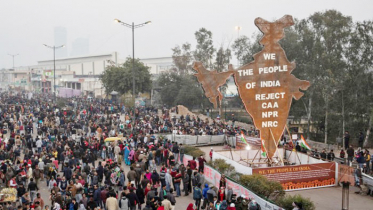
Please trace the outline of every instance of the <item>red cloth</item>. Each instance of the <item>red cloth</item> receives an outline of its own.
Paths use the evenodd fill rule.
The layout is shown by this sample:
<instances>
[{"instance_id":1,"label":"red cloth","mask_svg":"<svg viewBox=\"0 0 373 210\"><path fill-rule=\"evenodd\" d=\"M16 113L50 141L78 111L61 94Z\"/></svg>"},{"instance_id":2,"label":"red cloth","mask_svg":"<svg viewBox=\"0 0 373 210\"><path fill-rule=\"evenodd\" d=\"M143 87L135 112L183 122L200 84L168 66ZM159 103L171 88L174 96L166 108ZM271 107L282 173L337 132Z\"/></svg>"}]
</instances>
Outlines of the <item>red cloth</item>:
<instances>
[{"instance_id":1,"label":"red cloth","mask_svg":"<svg viewBox=\"0 0 373 210\"><path fill-rule=\"evenodd\" d=\"M55 165L57 170L58 170L59 164L58 165L58 160L53 160L55 161L52 161L54 165Z\"/></svg>"},{"instance_id":2,"label":"red cloth","mask_svg":"<svg viewBox=\"0 0 373 210\"><path fill-rule=\"evenodd\" d=\"M178 172L175 176L174 181L176 183L180 183L181 181L182 175L179 173Z\"/></svg>"},{"instance_id":3,"label":"red cloth","mask_svg":"<svg viewBox=\"0 0 373 210\"><path fill-rule=\"evenodd\" d=\"M225 200L224 196L225 198L225 193L223 192L224 193L219 193L220 201L221 201Z\"/></svg>"},{"instance_id":4,"label":"red cloth","mask_svg":"<svg viewBox=\"0 0 373 210\"><path fill-rule=\"evenodd\" d=\"M193 203L190 203L187 208L186 210L194 210L193 205Z\"/></svg>"},{"instance_id":5,"label":"red cloth","mask_svg":"<svg viewBox=\"0 0 373 210\"><path fill-rule=\"evenodd\" d=\"M146 197L147 193L151 190L147 188L149 187L146 187L145 190L144 194L145 194Z\"/></svg>"},{"instance_id":6,"label":"red cloth","mask_svg":"<svg viewBox=\"0 0 373 210\"><path fill-rule=\"evenodd\" d=\"M197 165L196 161L194 160L192 160L188 163L190 163L190 167L192 170L196 169Z\"/></svg>"},{"instance_id":7,"label":"red cloth","mask_svg":"<svg viewBox=\"0 0 373 210\"><path fill-rule=\"evenodd\" d=\"M201 158L202 157L198 158L199 165L200 167L204 167L204 162L206 162L206 161L203 157Z\"/></svg>"}]
</instances>

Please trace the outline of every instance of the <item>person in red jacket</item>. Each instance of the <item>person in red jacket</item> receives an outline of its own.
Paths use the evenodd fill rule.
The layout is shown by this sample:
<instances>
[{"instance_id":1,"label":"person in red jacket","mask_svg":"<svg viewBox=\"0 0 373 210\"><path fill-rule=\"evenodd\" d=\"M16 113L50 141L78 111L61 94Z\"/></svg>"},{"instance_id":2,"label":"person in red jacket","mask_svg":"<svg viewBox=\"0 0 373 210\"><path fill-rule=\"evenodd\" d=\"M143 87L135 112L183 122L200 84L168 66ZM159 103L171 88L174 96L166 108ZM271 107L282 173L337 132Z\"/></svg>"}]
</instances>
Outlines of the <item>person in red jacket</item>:
<instances>
[{"instance_id":1,"label":"person in red jacket","mask_svg":"<svg viewBox=\"0 0 373 210\"><path fill-rule=\"evenodd\" d=\"M236 210L236 208L234 203L231 203L227 210Z\"/></svg>"},{"instance_id":2,"label":"person in red jacket","mask_svg":"<svg viewBox=\"0 0 373 210\"><path fill-rule=\"evenodd\" d=\"M200 171L204 172L204 163L207 162L203 156L204 155L200 155L200 157L198 159L199 164L198 171L198 172L202 172Z\"/></svg>"},{"instance_id":3,"label":"person in red jacket","mask_svg":"<svg viewBox=\"0 0 373 210\"><path fill-rule=\"evenodd\" d=\"M209 155L210 157L211 162L212 160L213 152L213 148L211 148Z\"/></svg>"},{"instance_id":4,"label":"person in red jacket","mask_svg":"<svg viewBox=\"0 0 373 210\"><path fill-rule=\"evenodd\" d=\"M193 160L187 162L190 162L188 163L191 169L194 170L196 169L197 165L196 160L195 162L195 157L193 157Z\"/></svg>"}]
</instances>

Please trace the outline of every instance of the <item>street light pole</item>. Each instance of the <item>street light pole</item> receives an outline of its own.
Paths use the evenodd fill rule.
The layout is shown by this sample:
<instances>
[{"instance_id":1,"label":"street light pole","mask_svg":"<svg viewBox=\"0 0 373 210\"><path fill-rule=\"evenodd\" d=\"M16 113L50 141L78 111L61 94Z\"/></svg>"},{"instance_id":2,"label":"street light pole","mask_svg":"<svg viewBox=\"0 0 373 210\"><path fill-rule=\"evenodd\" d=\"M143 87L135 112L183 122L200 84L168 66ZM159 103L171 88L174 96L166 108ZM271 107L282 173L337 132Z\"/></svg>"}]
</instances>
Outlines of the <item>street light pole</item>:
<instances>
[{"instance_id":1,"label":"street light pole","mask_svg":"<svg viewBox=\"0 0 373 210\"><path fill-rule=\"evenodd\" d=\"M46 47L49 47L47 48L53 49L53 58L54 68L53 75L54 83L53 81L54 87L53 85L54 99L55 103L56 101L56 90L55 77L56 73L55 75L56 68L55 61L56 60L55 57L55 50L61 48L65 47L65 45L57 46L51 46L44 44L42 44Z\"/></svg>"},{"instance_id":2,"label":"street light pole","mask_svg":"<svg viewBox=\"0 0 373 210\"><path fill-rule=\"evenodd\" d=\"M14 60L15 56L18 56L20 54L9 54L7 55L12 56L13 60L13 70L15 70Z\"/></svg>"},{"instance_id":3,"label":"street light pole","mask_svg":"<svg viewBox=\"0 0 373 210\"><path fill-rule=\"evenodd\" d=\"M128 24L123 22L118 19L114 19L115 22L122 24L122 25L132 29L132 52L133 56L132 61L132 80L133 84L132 87L132 95L134 104L133 111L132 121L135 126L135 66L134 68L135 62L135 57L134 44L135 46L134 37L134 30L137 28L145 26L146 24L150 24L151 22L152 21L147 21L147 22L135 25L133 21L132 24Z\"/></svg>"},{"instance_id":4,"label":"street light pole","mask_svg":"<svg viewBox=\"0 0 373 210\"><path fill-rule=\"evenodd\" d=\"M135 54L134 47L134 43L135 45L134 38L134 22L132 22L132 47L133 45L132 51L133 55L132 64L132 80L133 84L132 88L133 102L134 103L133 114L132 119L134 127L135 125L135 98L136 100L135 93L135 72L134 68L135 57L134 52Z\"/></svg>"},{"instance_id":5,"label":"street light pole","mask_svg":"<svg viewBox=\"0 0 373 210\"><path fill-rule=\"evenodd\" d=\"M54 100L56 103L56 92L55 88L56 90L55 77L55 68L56 70L55 61L55 50L56 48L57 47L53 46L53 52L54 58L53 56L54 64L54 74L53 72L54 80L53 90L54 92Z\"/></svg>"}]
</instances>

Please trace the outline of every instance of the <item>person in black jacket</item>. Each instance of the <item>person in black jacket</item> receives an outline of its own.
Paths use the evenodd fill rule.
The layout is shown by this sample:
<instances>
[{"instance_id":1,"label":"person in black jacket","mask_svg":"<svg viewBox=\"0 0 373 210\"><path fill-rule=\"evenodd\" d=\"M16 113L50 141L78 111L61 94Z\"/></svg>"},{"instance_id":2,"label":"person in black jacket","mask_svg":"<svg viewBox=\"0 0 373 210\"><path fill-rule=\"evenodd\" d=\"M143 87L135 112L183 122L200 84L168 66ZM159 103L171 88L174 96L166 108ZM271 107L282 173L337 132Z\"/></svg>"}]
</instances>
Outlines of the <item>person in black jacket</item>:
<instances>
[{"instance_id":1,"label":"person in black jacket","mask_svg":"<svg viewBox=\"0 0 373 210\"><path fill-rule=\"evenodd\" d=\"M101 161L98 162L98 166L96 170L96 171L99 177L99 182L102 182L104 174L104 169L102 165Z\"/></svg>"},{"instance_id":2,"label":"person in black jacket","mask_svg":"<svg viewBox=\"0 0 373 210\"><path fill-rule=\"evenodd\" d=\"M24 186L23 187L23 183L20 183L17 189L17 197L21 198L23 194L24 195L26 192L26 190Z\"/></svg>"},{"instance_id":3,"label":"person in black jacket","mask_svg":"<svg viewBox=\"0 0 373 210\"><path fill-rule=\"evenodd\" d=\"M71 179L72 175L72 169L71 168L66 165L68 164L65 164L65 166L63 170L63 174L68 181Z\"/></svg>"},{"instance_id":4,"label":"person in black jacket","mask_svg":"<svg viewBox=\"0 0 373 210\"><path fill-rule=\"evenodd\" d=\"M351 144L348 149L347 148L346 152L348 156L348 165L351 165L349 164L353 161L354 155L354 150Z\"/></svg>"},{"instance_id":5,"label":"person in black jacket","mask_svg":"<svg viewBox=\"0 0 373 210\"><path fill-rule=\"evenodd\" d=\"M31 202L33 202L36 197L36 192L39 190L37 184L35 183L33 178L30 178L30 183L28 185L28 190L30 193Z\"/></svg>"},{"instance_id":6,"label":"person in black jacket","mask_svg":"<svg viewBox=\"0 0 373 210\"><path fill-rule=\"evenodd\" d=\"M79 204L77 203L75 198L73 198L70 204L70 206L72 205L74 210L78 210L79 206ZM70 209L72 208L68 208Z\"/></svg>"},{"instance_id":7,"label":"person in black jacket","mask_svg":"<svg viewBox=\"0 0 373 210\"><path fill-rule=\"evenodd\" d=\"M135 209L137 204L141 203L140 202L136 194L135 194L133 189L130 189L130 193L126 195L128 196L125 196L129 199L129 203L130 209Z\"/></svg>"},{"instance_id":8,"label":"person in black jacket","mask_svg":"<svg viewBox=\"0 0 373 210\"><path fill-rule=\"evenodd\" d=\"M138 205L138 209L141 209L141 205L144 204L145 196L145 194L143 188L142 189L140 184L139 186L136 190L136 194L138 198L139 202Z\"/></svg>"},{"instance_id":9,"label":"person in black jacket","mask_svg":"<svg viewBox=\"0 0 373 210\"><path fill-rule=\"evenodd\" d=\"M349 146L349 144L350 136L348 131L345 131L344 139L345 145L345 149L347 150Z\"/></svg>"},{"instance_id":10,"label":"person in black jacket","mask_svg":"<svg viewBox=\"0 0 373 210\"><path fill-rule=\"evenodd\" d=\"M92 196L91 198L90 196L89 201L87 204L88 210L94 210L97 206L96 202L94 200Z\"/></svg>"}]
</instances>

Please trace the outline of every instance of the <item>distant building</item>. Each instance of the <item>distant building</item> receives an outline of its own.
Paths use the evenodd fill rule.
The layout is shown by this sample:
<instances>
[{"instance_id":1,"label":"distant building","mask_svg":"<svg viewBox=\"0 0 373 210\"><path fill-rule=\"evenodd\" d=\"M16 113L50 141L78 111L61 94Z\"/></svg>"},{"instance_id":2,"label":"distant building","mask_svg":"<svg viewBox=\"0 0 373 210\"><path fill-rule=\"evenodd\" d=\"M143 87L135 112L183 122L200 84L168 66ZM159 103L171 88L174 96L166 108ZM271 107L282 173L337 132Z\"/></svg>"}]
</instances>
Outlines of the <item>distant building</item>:
<instances>
[{"instance_id":1,"label":"distant building","mask_svg":"<svg viewBox=\"0 0 373 210\"><path fill-rule=\"evenodd\" d=\"M88 95L96 97L104 97L105 91L99 78L107 66L112 65L117 65L125 62L125 59L119 59L117 52L104 54L76 56L56 59L56 90L58 94L60 90L67 88L80 91L82 95ZM16 87L37 92L45 92L52 93L54 90L53 59L48 60L38 61L37 65L21 67L16 67L14 71L3 70L0 74L0 81L5 86ZM173 68L172 57L162 57L158 58L144 58L139 60L151 69L149 69L153 79L155 79L163 72L165 72ZM226 97L232 96L237 94L237 89L234 83L234 79L230 78L228 81L228 88L226 92ZM154 94L152 89L151 95ZM77 46L78 46L80 41L79 40Z\"/></svg>"},{"instance_id":2,"label":"distant building","mask_svg":"<svg viewBox=\"0 0 373 210\"><path fill-rule=\"evenodd\" d=\"M70 57L84 56L89 55L89 39L87 38L83 38L82 37L75 39L72 43L72 49L70 55Z\"/></svg>"},{"instance_id":3,"label":"distant building","mask_svg":"<svg viewBox=\"0 0 373 210\"><path fill-rule=\"evenodd\" d=\"M106 54L77 56L65 58L56 58L56 89L58 93L58 88L70 88L76 90L80 90L82 94L87 95L96 96L94 97L102 96L105 92L99 78L107 66L112 64L117 65L126 61L123 59L119 60L117 52L116 52ZM48 60L38 61L38 64L33 66L17 67L15 73L9 73L13 75L10 84L14 86L19 84L15 82L15 78L16 72L28 73L29 79L27 85L23 84L24 89L31 90L38 92L53 92L54 81L53 68L53 59ZM152 58L140 59L146 66L150 67L149 71L154 76L166 71L172 68L172 57L163 57L161 58Z\"/></svg>"},{"instance_id":4,"label":"distant building","mask_svg":"<svg viewBox=\"0 0 373 210\"><path fill-rule=\"evenodd\" d=\"M67 49L67 31L65 27L55 27L54 30L54 45L57 46L65 45L65 47L60 49L56 50L56 58L65 58L68 56Z\"/></svg>"},{"instance_id":5,"label":"distant building","mask_svg":"<svg viewBox=\"0 0 373 210\"><path fill-rule=\"evenodd\" d=\"M144 63L146 66L150 67L150 74L154 75L158 75L169 70L173 67L172 57L161 57L159 58L148 58L140 59L140 61Z\"/></svg>"}]
</instances>

